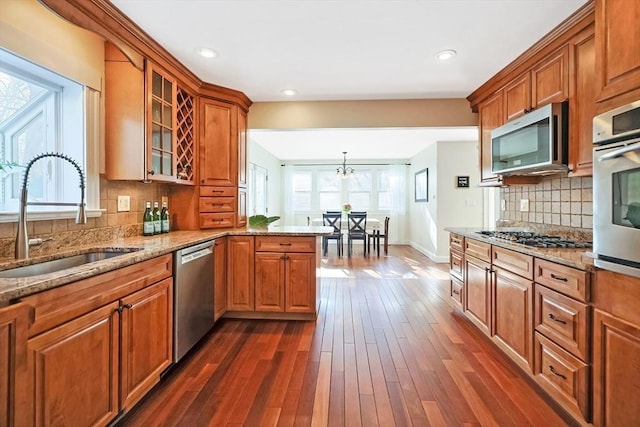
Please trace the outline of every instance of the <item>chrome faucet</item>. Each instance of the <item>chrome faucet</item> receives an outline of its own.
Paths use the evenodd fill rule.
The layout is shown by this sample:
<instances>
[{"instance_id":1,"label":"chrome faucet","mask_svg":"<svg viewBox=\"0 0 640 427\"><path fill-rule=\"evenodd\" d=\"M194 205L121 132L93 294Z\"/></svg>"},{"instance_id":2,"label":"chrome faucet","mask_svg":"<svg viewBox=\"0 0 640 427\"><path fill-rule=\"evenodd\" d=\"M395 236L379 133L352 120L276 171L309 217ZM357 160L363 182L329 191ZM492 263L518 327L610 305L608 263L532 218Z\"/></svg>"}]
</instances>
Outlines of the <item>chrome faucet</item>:
<instances>
[{"instance_id":1,"label":"chrome faucet","mask_svg":"<svg viewBox=\"0 0 640 427\"><path fill-rule=\"evenodd\" d=\"M85 180L81 168L76 161L66 155L58 153L43 153L33 158L27 165L24 173L20 199L19 216L15 246L15 259L25 259L29 257L29 249L30 243L27 232L26 209L27 205L52 206L77 206L76 224L86 224L87 220L85 206ZM80 203L54 202L27 202L27 189L29 172L33 164L37 161L47 157L53 157L62 159L67 161L75 167L79 174L80 180L81 198Z\"/></svg>"}]
</instances>

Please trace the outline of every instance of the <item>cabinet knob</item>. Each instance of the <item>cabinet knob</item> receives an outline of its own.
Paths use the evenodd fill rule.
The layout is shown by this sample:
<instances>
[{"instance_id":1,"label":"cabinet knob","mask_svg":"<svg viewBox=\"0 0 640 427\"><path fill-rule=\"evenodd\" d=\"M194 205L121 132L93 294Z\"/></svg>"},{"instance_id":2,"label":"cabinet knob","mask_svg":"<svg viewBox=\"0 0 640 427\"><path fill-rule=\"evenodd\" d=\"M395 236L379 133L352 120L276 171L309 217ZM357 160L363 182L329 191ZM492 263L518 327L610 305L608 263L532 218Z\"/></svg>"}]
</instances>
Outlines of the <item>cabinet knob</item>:
<instances>
[{"instance_id":1,"label":"cabinet knob","mask_svg":"<svg viewBox=\"0 0 640 427\"><path fill-rule=\"evenodd\" d=\"M460 293L460 291L456 289L455 289L451 291L453 292L453 294L459 295Z\"/></svg>"},{"instance_id":2,"label":"cabinet knob","mask_svg":"<svg viewBox=\"0 0 640 427\"><path fill-rule=\"evenodd\" d=\"M148 171L148 175L153 175L151 176L155 175L155 171L152 169Z\"/></svg>"}]
</instances>

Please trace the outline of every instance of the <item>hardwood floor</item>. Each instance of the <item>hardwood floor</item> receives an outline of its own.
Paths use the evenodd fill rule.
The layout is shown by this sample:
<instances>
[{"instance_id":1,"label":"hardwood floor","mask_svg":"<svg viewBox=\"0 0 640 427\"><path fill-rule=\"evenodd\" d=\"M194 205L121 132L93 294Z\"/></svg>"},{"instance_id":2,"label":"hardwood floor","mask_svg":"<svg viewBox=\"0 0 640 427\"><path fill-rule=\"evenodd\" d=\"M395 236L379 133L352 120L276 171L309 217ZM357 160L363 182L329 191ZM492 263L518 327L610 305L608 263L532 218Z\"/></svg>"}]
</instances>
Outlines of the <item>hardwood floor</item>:
<instances>
[{"instance_id":1,"label":"hardwood floor","mask_svg":"<svg viewBox=\"0 0 640 427\"><path fill-rule=\"evenodd\" d=\"M435 263L407 246L390 246L388 256L364 258L360 252L351 257L337 258L331 248L322 268L322 307L316 322L224 320L217 323L212 333L141 402L119 425L180 426L436 426L566 426L568 422L549 405L535 386L484 336L450 305L448 294L448 265Z\"/></svg>"}]
</instances>

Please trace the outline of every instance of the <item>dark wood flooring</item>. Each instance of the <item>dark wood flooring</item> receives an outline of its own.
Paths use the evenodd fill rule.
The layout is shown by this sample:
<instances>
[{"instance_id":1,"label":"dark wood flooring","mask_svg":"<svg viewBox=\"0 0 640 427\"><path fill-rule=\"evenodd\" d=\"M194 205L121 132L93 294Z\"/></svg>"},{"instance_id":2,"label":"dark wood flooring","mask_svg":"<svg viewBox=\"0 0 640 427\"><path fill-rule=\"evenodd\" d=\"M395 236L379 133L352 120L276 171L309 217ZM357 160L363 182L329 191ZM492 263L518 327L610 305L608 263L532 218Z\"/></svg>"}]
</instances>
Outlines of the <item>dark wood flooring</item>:
<instances>
[{"instance_id":1,"label":"dark wood flooring","mask_svg":"<svg viewBox=\"0 0 640 427\"><path fill-rule=\"evenodd\" d=\"M391 246L388 256L364 258L361 253L351 257L337 258L332 246L322 268L322 307L316 322L288 321L224 320L217 323L212 333L135 408L118 424L123 426L328 426L565 426L568 422L542 397L542 392L485 337L451 306L448 295L448 265L435 263L407 246Z\"/></svg>"}]
</instances>

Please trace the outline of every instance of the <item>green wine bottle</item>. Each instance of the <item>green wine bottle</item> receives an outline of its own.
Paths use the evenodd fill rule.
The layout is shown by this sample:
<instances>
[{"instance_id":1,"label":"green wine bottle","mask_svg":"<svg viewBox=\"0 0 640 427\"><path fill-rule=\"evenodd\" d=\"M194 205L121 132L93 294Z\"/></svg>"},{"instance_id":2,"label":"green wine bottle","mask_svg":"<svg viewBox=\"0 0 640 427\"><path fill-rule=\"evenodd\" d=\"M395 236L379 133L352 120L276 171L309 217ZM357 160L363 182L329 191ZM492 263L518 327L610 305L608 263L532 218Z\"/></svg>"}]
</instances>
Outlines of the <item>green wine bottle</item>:
<instances>
[{"instance_id":1,"label":"green wine bottle","mask_svg":"<svg viewBox=\"0 0 640 427\"><path fill-rule=\"evenodd\" d=\"M170 230L169 213L167 205L167 202L163 202L163 206L160 214L161 224L161 232L164 233L168 233Z\"/></svg>"},{"instance_id":2,"label":"green wine bottle","mask_svg":"<svg viewBox=\"0 0 640 427\"><path fill-rule=\"evenodd\" d=\"M152 212L153 224L153 234L160 234L161 232L161 224L159 206L158 201L154 202L154 207Z\"/></svg>"},{"instance_id":3,"label":"green wine bottle","mask_svg":"<svg viewBox=\"0 0 640 427\"><path fill-rule=\"evenodd\" d=\"M151 209L151 202L147 201L146 206L143 217L143 236L150 236L154 234L153 217Z\"/></svg>"}]
</instances>

